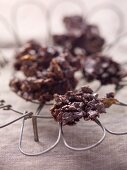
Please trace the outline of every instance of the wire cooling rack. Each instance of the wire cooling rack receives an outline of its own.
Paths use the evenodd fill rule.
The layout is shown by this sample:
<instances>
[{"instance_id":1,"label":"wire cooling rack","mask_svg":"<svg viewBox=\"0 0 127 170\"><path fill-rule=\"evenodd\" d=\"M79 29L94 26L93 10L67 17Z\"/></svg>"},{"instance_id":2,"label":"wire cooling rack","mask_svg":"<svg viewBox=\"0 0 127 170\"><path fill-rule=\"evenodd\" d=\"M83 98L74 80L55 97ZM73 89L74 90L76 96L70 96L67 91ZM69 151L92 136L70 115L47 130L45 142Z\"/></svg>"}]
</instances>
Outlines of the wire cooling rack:
<instances>
[{"instance_id":1,"label":"wire cooling rack","mask_svg":"<svg viewBox=\"0 0 127 170\"><path fill-rule=\"evenodd\" d=\"M75 1L71 0L61 1L59 0L54 2L47 8L42 2L38 1L23 1L19 3L14 4L11 14L12 23L10 24L6 19L6 18L1 15L0 14L0 19L1 23L5 26L9 33L13 35L15 41L15 45L13 48L16 54L18 52L19 48L22 44L19 33L18 26L18 13L20 9L24 6L27 6L32 5L37 7L42 13L46 18L47 23L46 21L48 35L45 42L48 44L52 45L52 33L51 20L54 12L60 6L65 4L63 3L66 3L71 6L71 4L75 5L76 6L80 9L81 15L85 17L87 21L88 20L96 13L103 10L108 10L112 12L116 15L118 19L119 25L118 29L116 31L116 36L113 41L109 43L104 46L103 53L106 54L124 37L126 36L126 33L124 33L124 16L120 9L116 6L112 4L104 4L96 6L92 9L84 14L84 11L86 11L86 7L82 1ZM27 111L22 112L18 110L15 109L16 105L17 104L11 103L11 105L7 103L2 98L0 101L0 109L3 113L5 111L7 112L19 114L19 117L1 126L0 127L1 129L6 127L20 120L22 120L22 122L19 141L19 149L24 155L31 156L35 156L43 154L55 148L60 141L63 140L64 145L68 148L75 151L85 151L93 148L99 145L105 139L106 133L107 132L114 135L126 135L127 133L127 132L114 132L108 129L103 125L99 119L94 120L94 121L99 127L102 131L103 132L101 138L95 143L89 146L85 147L74 147L69 144L68 144L65 133L64 132L64 126L61 125L63 124L58 123L58 134L56 139L54 143L46 149L38 153L30 153L25 150L22 149L23 141L24 129L25 123L27 119L31 119L33 128L34 140L35 142L39 142L38 123L38 119L44 120L49 119L49 120L54 118L51 116L43 116L44 109L44 106L48 106L48 108L53 105L53 102L44 104L38 102L32 101L31 102L37 106L37 108L35 112L31 112ZM3 69L6 64L7 66L10 62L1 50L1 58L0 62L1 70ZM125 107L127 106L127 104L118 101L117 105ZM97 88L96 92L98 92L102 86L101 85ZM13 72L13 76L15 76L16 72ZM124 81L124 86L126 86L126 81ZM0 74L4 74L4 70L3 72ZM6 66L5 70L8 67ZM127 63L123 63L124 65Z\"/></svg>"}]
</instances>

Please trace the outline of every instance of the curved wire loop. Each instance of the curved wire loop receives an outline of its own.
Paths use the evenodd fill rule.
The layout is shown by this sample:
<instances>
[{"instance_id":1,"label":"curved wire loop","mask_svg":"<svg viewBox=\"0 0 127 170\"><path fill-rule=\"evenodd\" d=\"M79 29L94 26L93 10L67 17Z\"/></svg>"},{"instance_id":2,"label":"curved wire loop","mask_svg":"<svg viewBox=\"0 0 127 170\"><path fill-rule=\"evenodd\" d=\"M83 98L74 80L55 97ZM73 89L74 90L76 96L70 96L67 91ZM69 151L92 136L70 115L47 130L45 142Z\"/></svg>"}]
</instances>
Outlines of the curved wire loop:
<instances>
[{"instance_id":1,"label":"curved wire loop","mask_svg":"<svg viewBox=\"0 0 127 170\"><path fill-rule=\"evenodd\" d=\"M94 91L96 94L102 87L102 85L100 83L98 86Z\"/></svg>"},{"instance_id":2,"label":"curved wire loop","mask_svg":"<svg viewBox=\"0 0 127 170\"><path fill-rule=\"evenodd\" d=\"M103 86L101 83L102 82L97 81L99 82L98 86L94 89L94 93L96 93L100 91ZM82 77L78 80L80 81L81 80L86 80L84 79L86 78ZM84 85L89 86L89 83L87 82L84 83L86 84ZM94 80L91 82L90 83L94 82ZM81 85L80 86L81 88ZM78 85L78 87L79 87L79 86Z\"/></svg>"},{"instance_id":3,"label":"curved wire loop","mask_svg":"<svg viewBox=\"0 0 127 170\"><path fill-rule=\"evenodd\" d=\"M31 153L27 152L22 149L22 143L24 131L25 119L26 118L24 118L22 123L20 135L19 144L19 148L20 152L27 156L38 156L48 152L54 148L55 148L58 143L59 143L61 136L61 128L59 127L58 137L57 138L54 144L53 144L48 148L40 152L36 153Z\"/></svg>"},{"instance_id":4,"label":"curved wire loop","mask_svg":"<svg viewBox=\"0 0 127 170\"><path fill-rule=\"evenodd\" d=\"M16 47L18 47L20 43L20 42L19 38L15 30L12 26L6 19L5 17L0 14L0 21L9 33L11 33L11 36L12 34L15 42Z\"/></svg>"},{"instance_id":5,"label":"curved wire loop","mask_svg":"<svg viewBox=\"0 0 127 170\"><path fill-rule=\"evenodd\" d=\"M126 32L124 33L123 33L117 36L115 40L111 43L107 45L105 51L107 52L108 51L117 45L121 40L127 36L127 32Z\"/></svg>"},{"instance_id":6,"label":"curved wire loop","mask_svg":"<svg viewBox=\"0 0 127 170\"><path fill-rule=\"evenodd\" d=\"M52 30L51 25L51 19L53 15L53 14L59 6L65 3L71 3L77 6L77 8L78 6L81 11L81 15L84 15L84 11L86 11L84 7L85 7L85 5L83 1L81 0L76 1L72 0L63 0L65 1L61 0L57 0L51 4L48 10L48 14L47 12L48 16L47 18L49 19L48 22L48 28L50 29L49 33L50 31L50 35L49 39L51 43L52 41L52 33L51 28Z\"/></svg>"},{"instance_id":7,"label":"curved wire loop","mask_svg":"<svg viewBox=\"0 0 127 170\"><path fill-rule=\"evenodd\" d=\"M0 14L0 22L8 32L9 33L12 35L15 42L15 51L17 51L17 49L20 43L20 41L17 34L11 25L6 19L3 15ZM0 52L0 67L4 67L8 62L5 55L3 53L1 49Z\"/></svg>"},{"instance_id":8,"label":"curved wire loop","mask_svg":"<svg viewBox=\"0 0 127 170\"><path fill-rule=\"evenodd\" d=\"M0 67L3 68L8 62L1 49L0 51Z\"/></svg>"},{"instance_id":9,"label":"curved wire loop","mask_svg":"<svg viewBox=\"0 0 127 170\"><path fill-rule=\"evenodd\" d=\"M39 101L35 100L27 100L27 102L31 102L31 103L40 105L41 103ZM53 102L49 103L51 102L46 102L45 104L46 106L50 106L53 105ZM25 100L27 99L24 98L20 95L16 93L16 95ZM13 76L16 77L16 71L14 69Z\"/></svg>"},{"instance_id":10,"label":"curved wire loop","mask_svg":"<svg viewBox=\"0 0 127 170\"><path fill-rule=\"evenodd\" d=\"M47 14L48 12L46 7L42 2L37 0L36 1L26 0L25 0L20 2L15 3L13 7L12 8L11 14L11 18L15 28L16 28L16 30L19 37L18 24L18 12L22 7L32 5L36 6L41 12L43 16L45 12L46 20L47 23L48 21L48 14ZM50 33L49 32L50 28L49 30L48 25L46 22L47 27L48 37Z\"/></svg>"},{"instance_id":11,"label":"curved wire loop","mask_svg":"<svg viewBox=\"0 0 127 170\"><path fill-rule=\"evenodd\" d=\"M119 86L116 86L114 90L114 93L115 95L118 94L118 91L119 93L121 89L127 86L127 80L125 81L122 80L119 84ZM104 85L103 85L100 83L96 89L93 91L96 93L100 91L102 87L106 86ZM127 63L124 63L124 65L127 64ZM109 85L113 85L111 84L106 84ZM115 84L114 83L114 85L115 85Z\"/></svg>"},{"instance_id":12,"label":"curved wire loop","mask_svg":"<svg viewBox=\"0 0 127 170\"><path fill-rule=\"evenodd\" d=\"M110 130L105 127L105 130L109 133L113 135L127 135L127 131L125 132L115 132Z\"/></svg>"},{"instance_id":13,"label":"curved wire loop","mask_svg":"<svg viewBox=\"0 0 127 170\"><path fill-rule=\"evenodd\" d=\"M0 128L3 128L8 126L18 121L19 121L19 120L24 118L24 119L28 118L32 118L31 117L33 113L31 112L26 112L24 116L23 113L18 111L14 109L13 109L11 105L7 105L3 104L6 102L4 100L0 100L0 109L4 110L3 111L7 110L8 111L12 111L21 115L21 116L5 124L0 126Z\"/></svg>"},{"instance_id":14,"label":"curved wire loop","mask_svg":"<svg viewBox=\"0 0 127 170\"><path fill-rule=\"evenodd\" d=\"M116 30L116 35L118 35L122 33L124 29L125 23L124 15L123 14L121 9L117 6L113 4L104 3L102 4L97 5L90 10L87 15L86 18L90 18L91 17L98 12L102 10L110 10L116 14L118 18L119 22L119 26L117 32Z\"/></svg>"},{"instance_id":15,"label":"curved wire loop","mask_svg":"<svg viewBox=\"0 0 127 170\"><path fill-rule=\"evenodd\" d=\"M66 147L72 150L77 151L86 151L95 147L102 143L103 139L104 140L106 136L106 131L102 124L101 123L97 118L95 121L101 128L103 132L103 134L100 140L96 142L96 143L89 146L88 147L80 148L73 147L68 144L65 138L62 125L60 125L62 137L63 139L63 141Z\"/></svg>"},{"instance_id":16,"label":"curved wire loop","mask_svg":"<svg viewBox=\"0 0 127 170\"><path fill-rule=\"evenodd\" d=\"M78 6L81 11L81 15L84 15L84 11L86 11L85 8L85 3L81 0L76 1L72 0L63 0L65 1L61 0L57 0L51 4L49 8L49 13L51 16L53 12L54 13L55 10L62 4L67 3L71 3L77 6L77 8Z\"/></svg>"},{"instance_id":17,"label":"curved wire loop","mask_svg":"<svg viewBox=\"0 0 127 170\"><path fill-rule=\"evenodd\" d=\"M109 133L113 135L127 135L127 131L123 132L118 132L110 130L109 129L105 127L105 130ZM122 102L120 102L114 105L124 106L127 107L127 104Z\"/></svg>"}]
</instances>

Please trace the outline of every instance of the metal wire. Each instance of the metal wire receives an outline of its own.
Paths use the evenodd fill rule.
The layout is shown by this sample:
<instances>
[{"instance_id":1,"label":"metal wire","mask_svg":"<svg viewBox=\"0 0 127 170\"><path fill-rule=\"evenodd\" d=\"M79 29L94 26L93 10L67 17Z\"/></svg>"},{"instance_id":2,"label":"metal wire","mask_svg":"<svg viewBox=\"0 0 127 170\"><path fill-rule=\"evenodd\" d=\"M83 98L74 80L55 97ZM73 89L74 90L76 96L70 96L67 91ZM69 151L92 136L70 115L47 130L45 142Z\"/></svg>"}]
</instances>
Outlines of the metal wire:
<instances>
[{"instance_id":1,"label":"metal wire","mask_svg":"<svg viewBox=\"0 0 127 170\"><path fill-rule=\"evenodd\" d=\"M110 130L105 127L105 130L109 133L115 135L127 135L127 132L115 132Z\"/></svg>"},{"instance_id":2,"label":"metal wire","mask_svg":"<svg viewBox=\"0 0 127 170\"><path fill-rule=\"evenodd\" d=\"M43 16L45 13L46 19L47 22L48 20L48 16L47 12L48 14L46 6L40 1L36 0L37 1L26 0L24 1L22 1L15 3L13 7L12 8L11 15L12 23L15 25L13 26L17 29L16 30L19 38L20 36L19 37L18 24L18 15L19 9L25 6L33 5L36 6L41 12ZM49 30L48 25L46 22L47 25L48 37L50 33Z\"/></svg>"},{"instance_id":3,"label":"metal wire","mask_svg":"<svg viewBox=\"0 0 127 170\"><path fill-rule=\"evenodd\" d=\"M52 3L48 9L49 11L50 17L52 15L57 8L61 5L66 3L70 3L77 6L77 8L78 6L81 11L81 15L84 15L85 10L86 12L85 3L81 0L76 1L72 0L63 0L65 1L61 0L56 0L56 1Z\"/></svg>"},{"instance_id":4,"label":"metal wire","mask_svg":"<svg viewBox=\"0 0 127 170\"><path fill-rule=\"evenodd\" d=\"M56 145L60 142L61 136L65 146L70 149L76 151L85 151L93 148L99 145L105 139L106 135L106 131L111 134L116 135L126 135L127 133L127 132L114 132L110 130L103 126L101 122L97 119L96 118L95 122L101 129L103 133L101 139L94 144L91 145L87 147L79 148L74 147L70 146L67 142L64 133L62 124L58 124L58 135L56 141L49 147L40 152L35 153L31 153L27 152L22 148L23 144L23 139L25 123L26 119L30 118L31 119L33 124L34 140L39 143L38 129L37 124L37 119L53 119L53 117L51 116L47 116L39 115L41 111L44 106L44 103L40 104L42 103L35 101L29 101L36 104L38 104L38 108L34 114L31 112L26 113L28 112L23 113L14 109L9 105L4 105L4 101L0 101L0 109L12 111L17 113L21 115L20 117L13 120L1 126L0 127L1 128L3 128L23 118L22 122L20 135L19 140L19 149L24 155L31 156L38 156L48 152L54 148L56 147ZM81 10L81 14L84 15L85 10L83 1L64 0L64 1L60 0L55 2L50 5L49 9L46 8L44 4L41 3L43 2L37 1L33 1L28 0L20 2L19 2L14 5L12 9L11 18L13 22L17 32L10 25L3 16L0 16L0 19L4 24L8 31L12 33L14 37L17 49L21 43L19 36L18 29L18 14L19 8L20 8L27 5L35 5L42 13L43 14L45 13L46 18L47 22L48 37L48 41L46 42L51 42L51 18L53 13L56 9L57 7L63 3L72 3L78 6ZM121 38L125 36L125 34L121 35L119 35L123 30L124 26L124 18L122 13L120 9L117 7L111 4L103 4L93 8L88 14L86 17L86 19L93 16L95 13L101 10L105 10L107 9L111 10L117 14L119 20L119 24L120 24L118 29L117 32L118 37L110 44L106 47L109 49L115 46L115 45ZM120 102L119 101L118 105L125 106L127 106L127 104ZM102 86L100 84L99 86L95 91L95 92L99 91ZM45 105L53 105L53 103L45 103Z\"/></svg>"},{"instance_id":5,"label":"metal wire","mask_svg":"<svg viewBox=\"0 0 127 170\"><path fill-rule=\"evenodd\" d=\"M16 49L20 44L20 40L19 40L17 32L15 30L9 22L8 24L8 22L4 16L0 14L0 21L10 34L14 36L13 37L15 42Z\"/></svg>"},{"instance_id":6,"label":"metal wire","mask_svg":"<svg viewBox=\"0 0 127 170\"><path fill-rule=\"evenodd\" d=\"M51 4L48 10L48 14L47 12L48 18L47 16L48 20L48 24L49 34L50 32L49 37L49 42L52 42L52 34L51 27L52 29L51 24L52 26L51 21L52 16L53 18L53 14L59 6L64 4L67 3L72 3L72 4L77 6L77 8L78 6L81 12L81 15L84 15L84 11L87 11L85 9L85 5L83 1L81 0L76 1L72 0L63 0L65 1L61 0L57 0Z\"/></svg>"},{"instance_id":7,"label":"metal wire","mask_svg":"<svg viewBox=\"0 0 127 170\"><path fill-rule=\"evenodd\" d=\"M28 113L24 114L26 115L21 116L18 118L14 120L9 122L10 123L3 124L5 125L0 126L0 128L3 128L8 126L24 118L25 120L26 118L27 117L32 115L32 113L30 112Z\"/></svg>"},{"instance_id":8,"label":"metal wire","mask_svg":"<svg viewBox=\"0 0 127 170\"><path fill-rule=\"evenodd\" d=\"M90 146L82 148L78 148L70 146L67 142L65 138L62 125L60 125L62 135L63 141L66 147L72 150L77 151L86 151L93 148L97 146L101 143L102 143L102 142L105 138L106 137L106 133L105 129L99 120L95 120L95 121L101 128L103 132L103 134L100 140L94 144L90 145Z\"/></svg>"},{"instance_id":9,"label":"metal wire","mask_svg":"<svg viewBox=\"0 0 127 170\"><path fill-rule=\"evenodd\" d=\"M94 90L95 93L99 91L102 87L102 85L100 83L99 86L95 89L97 90Z\"/></svg>"},{"instance_id":10,"label":"metal wire","mask_svg":"<svg viewBox=\"0 0 127 170\"><path fill-rule=\"evenodd\" d=\"M54 148L59 142L61 137L61 128L59 127L58 137L57 138L54 144L52 145L47 149L46 149L43 151L36 153L31 153L27 152L22 149L22 141L24 132L24 128L25 120L24 118L22 124L21 129L19 141L19 148L20 152L24 154L24 155L31 156L38 156L48 152Z\"/></svg>"},{"instance_id":11,"label":"metal wire","mask_svg":"<svg viewBox=\"0 0 127 170\"><path fill-rule=\"evenodd\" d=\"M105 51L106 52L115 47L121 40L127 36L127 32L123 33L117 36L115 40L111 43L106 46Z\"/></svg>"},{"instance_id":12,"label":"metal wire","mask_svg":"<svg viewBox=\"0 0 127 170\"><path fill-rule=\"evenodd\" d=\"M0 51L0 67L3 68L8 62L1 49Z\"/></svg>"},{"instance_id":13,"label":"metal wire","mask_svg":"<svg viewBox=\"0 0 127 170\"><path fill-rule=\"evenodd\" d=\"M53 117L49 116L45 116L35 115L37 116L32 116L34 117L44 119L53 119Z\"/></svg>"},{"instance_id":14,"label":"metal wire","mask_svg":"<svg viewBox=\"0 0 127 170\"><path fill-rule=\"evenodd\" d=\"M105 130L109 133L113 135L127 135L127 131L123 132L118 132L110 130L104 126ZM122 102L118 102L117 104L114 105L124 106L127 106L127 104Z\"/></svg>"},{"instance_id":15,"label":"metal wire","mask_svg":"<svg viewBox=\"0 0 127 170\"><path fill-rule=\"evenodd\" d=\"M0 22L8 32L9 33L13 36L15 43L15 48L14 46L15 50L16 52L17 50L17 49L20 43L20 41L16 32L13 28L12 26L3 15L0 14ZM4 54L2 50L0 48L0 67L4 67L8 62L7 58Z\"/></svg>"},{"instance_id":16,"label":"metal wire","mask_svg":"<svg viewBox=\"0 0 127 170\"><path fill-rule=\"evenodd\" d=\"M110 10L116 14L118 18L119 22L119 26L117 32L116 30L116 34L117 36L123 32L124 28L125 21L124 16L121 9L117 6L113 4L109 3L110 4L106 3L101 4L97 5L90 10L86 16L87 19L88 17L88 19L96 14L96 13L101 11L102 10Z\"/></svg>"},{"instance_id":17,"label":"metal wire","mask_svg":"<svg viewBox=\"0 0 127 170\"><path fill-rule=\"evenodd\" d=\"M25 119L29 117L30 118L31 117L33 113L32 112L28 112L27 114L27 111L25 115L24 116L23 113L18 111L14 109L13 109L11 105L7 105L3 104L6 102L4 100L0 100L0 110L1 108L4 112L4 110L11 111L12 111L21 115L23 115L19 117L7 123L5 123L5 124L0 126L0 128L3 128L8 126L18 121L23 118L25 118Z\"/></svg>"}]
</instances>

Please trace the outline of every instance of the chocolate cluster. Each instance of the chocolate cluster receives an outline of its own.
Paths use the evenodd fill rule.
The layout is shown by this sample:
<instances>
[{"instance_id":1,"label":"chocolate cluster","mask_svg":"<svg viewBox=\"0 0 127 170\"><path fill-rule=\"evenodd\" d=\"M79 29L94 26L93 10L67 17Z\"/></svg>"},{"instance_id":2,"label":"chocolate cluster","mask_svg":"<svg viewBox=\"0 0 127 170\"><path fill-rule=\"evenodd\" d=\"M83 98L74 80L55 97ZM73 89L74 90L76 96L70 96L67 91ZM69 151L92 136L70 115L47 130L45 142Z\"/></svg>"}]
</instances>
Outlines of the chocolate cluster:
<instances>
[{"instance_id":1,"label":"chocolate cluster","mask_svg":"<svg viewBox=\"0 0 127 170\"><path fill-rule=\"evenodd\" d=\"M44 103L53 99L53 95L56 93L59 94L63 94L67 92L69 90L74 89L77 83L76 79L74 78L74 74L75 70L68 62L64 57L58 57L53 59L52 59L50 63L49 68L41 73L41 77L40 78L34 77L27 78L24 80L17 79L15 78L10 82L10 86L14 92L15 92L23 98L28 101L38 101Z\"/></svg>"},{"instance_id":2,"label":"chocolate cluster","mask_svg":"<svg viewBox=\"0 0 127 170\"><path fill-rule=\"evenodd\" d=\"M100 81L101 85L114 84L117 86L119 86L122 79L126 76L127 76L127 72L124 70L120 64L116 62L112 59L106 56L100 55L94 55L85 58L82 64L83 72L85 79L89 82L96 80Z\"/></svg>"},{"instance_id":3,"label":"chocolate cluster","mask_svg":"<svg viewBox=\"0 0 127 170\"><path fill-rule=\"evenodd\" d=\"M61 35L53 35L53 41L55 45L61 46L70 50L70 51L73 55L76 54L76 49L81 49L86 53L84 54L88 55L102 51L103 47L103 46L105 42L104 38L102 38L99 32L98 26L89 24L85 21L85 19L80 16L69 16L71 17L66 17L63 19L66 30L66 33Z\"/></svg>"},{"instance_id":4,"label":"chocolate cluster","mask_svg":"<svg viewBox=\"0 0 127 170\"><path fill-rule=\"evenodd\" d=\"M75 35L77 30L77 34L79 30L79 34L84 31L84 30L87 26L87 22L84 18L79 15L74 15L72 16L66 16L63 18L63 22L65 27L68 32L75 32Z\"/></svg>"},{"instance_id":5,"label":"chocolate cluster","mask_svg":"<svg viewBox=\"0 0 127 170\"><path fill-rule=\"evenodd\" d=\"M50 63L52 59L58 56L60 56L59 55L58 51L54 48L50 47L43 47L38 43L34 41L31 41L27 42L16 56L16 60L14 64L15 69L17 70L21 70L27 77L34 76L38 76L44 70L48 68Z\"/></svg>"},{"instance_id":6,"label":"chocolate cluster","mask_svg":"<svg viewBox=\"0 0 127 170\"><path fill-rule=\"evenodd\" d=\"M112 104L116 104L118 102L114 97L113 93L109 93L106 98L100 98L99 99L98 94L93 93L92 89L86 86L85 86L78 90L73 91L69 91L64 95L55 95L55 103L52 109L51 108L51 113L55 120L62 124L63 125L72 125L76 124L82 117L85 120L96 120L97 116L98 118L101 113L106 113L106 108L110 107Z\"/></svg>"},{"instance_id":7,"label":"chocolate cluster","mask_svg":"<svg viewBox=\"0 0 127 170\"><path fill-rule=\"evenodd\" d=\"M16 60L14 64L15 69L19 71L19 70L23 72L27 77L33 77L33 76L37 77L41 77L42 72L48 68L52 59L53 59L60 56L66 58L70 64L71 65L76 68L79 69L80 67L80 60L78 56L77 57L73 57L68 51L59 52L56 48L50 47L43 47L38 43L34 41L31 41L27 42L16 56Z\"/></svg>"}]
</instances>

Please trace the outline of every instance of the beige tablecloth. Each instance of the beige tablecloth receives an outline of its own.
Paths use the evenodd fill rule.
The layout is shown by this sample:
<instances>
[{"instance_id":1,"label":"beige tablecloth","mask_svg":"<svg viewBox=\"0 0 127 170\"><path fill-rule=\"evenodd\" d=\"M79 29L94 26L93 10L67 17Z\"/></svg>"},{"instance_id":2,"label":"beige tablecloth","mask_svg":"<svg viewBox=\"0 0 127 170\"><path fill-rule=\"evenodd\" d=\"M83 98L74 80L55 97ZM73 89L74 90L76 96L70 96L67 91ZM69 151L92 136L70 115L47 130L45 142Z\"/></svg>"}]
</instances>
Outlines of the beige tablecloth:
<instances>
[{"instance_id":1,"label":"beige tablecloth","mask_svg":"<svg viewBox=\"0 0 127 170\"><path fill-rule=\"evenodd\" d=\"M107 133L106 138L102 144L95 148L88 151L72 151L66 148L61 140L57 147L56 147L51 151L43 155L34 157L29 157L22 155L18 149L19 135L22 122L20 119L20 121L3 129L0 129L0 170L41 170L127 170L127 135L123 136L116 136L108 134ZM43 149L51 145L56 139L58 132L58 126L56 122L52 120L40 120L39 118L38 122L40 141L40 143L35 143L33 139L33 134L31 120L26 121L25 131L25 135L23 141L24 144L23 147L26 151L33 152L41 151ZM97 125L92 122L80 122L77 126L73 127L67 127L63 130L65 130L66 137L68 141L71 145L80 147L87 146L95 142L100 138L102 134L100 129ZM12 68L10 64L1 72L0 77L0 99L5 99L8 104L12 104L14 108L23 112L26 110L35 112L37 105L30 104L25 102L9 90L8 83L12 75ZM110 109L107 114L101 116L100 120L102 121L105 126L115 131L127 131L127 108L115 106ZM121 62L126 60L126 42L121 42L117 49L115 48L112 50L110 52L116 60ZM6 122L7 122L19 116L19 115L5 111L0 111L0 119L1 125ZM127 88L125 88L117 95L118 99L119 99L127 103ZM102 97L106 92L112 91L115 88L112 86L106 86L99 92ZM116 5L121 5L124 10L126 1L115 1ZM49 114L49 108L44 108L42 114L46 115ZM10 59L11 54L9 50L4 50L4 51ZM89 85L95 89L97 86L96 82ZM92 5L92 1L85 2L89 5ZM8 3L3 1L3 7ZM86 83L81 82L82 85Z\"/></svg>"}]
</instances>

